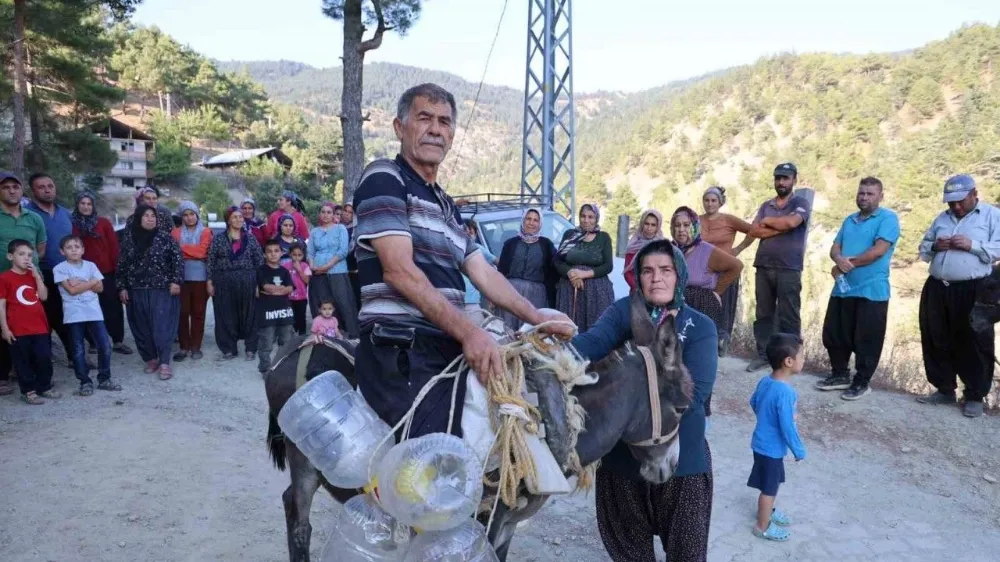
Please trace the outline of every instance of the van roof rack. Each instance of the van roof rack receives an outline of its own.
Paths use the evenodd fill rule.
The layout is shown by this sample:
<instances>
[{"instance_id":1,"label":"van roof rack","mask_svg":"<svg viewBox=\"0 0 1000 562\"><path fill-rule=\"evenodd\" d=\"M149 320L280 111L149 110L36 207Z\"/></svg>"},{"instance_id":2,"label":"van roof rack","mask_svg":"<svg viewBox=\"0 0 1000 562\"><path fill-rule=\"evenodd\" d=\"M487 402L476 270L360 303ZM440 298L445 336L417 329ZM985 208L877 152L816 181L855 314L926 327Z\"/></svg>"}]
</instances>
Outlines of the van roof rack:
<instances>
[{"instance_id":1,"label":"van roof rack","mask_svg":"<svg viewBox=\"0 0 1000 562\"><path fill-rule=\"evenodd\" d=\"M473 215L483 212L505 210L522 210L528 207L536 206L545 209L551 209L552 196L530 195L515 193L506 193L486 192L459 196L455 197L460 212L469 213Z\"/></svg>"}]
</instances>

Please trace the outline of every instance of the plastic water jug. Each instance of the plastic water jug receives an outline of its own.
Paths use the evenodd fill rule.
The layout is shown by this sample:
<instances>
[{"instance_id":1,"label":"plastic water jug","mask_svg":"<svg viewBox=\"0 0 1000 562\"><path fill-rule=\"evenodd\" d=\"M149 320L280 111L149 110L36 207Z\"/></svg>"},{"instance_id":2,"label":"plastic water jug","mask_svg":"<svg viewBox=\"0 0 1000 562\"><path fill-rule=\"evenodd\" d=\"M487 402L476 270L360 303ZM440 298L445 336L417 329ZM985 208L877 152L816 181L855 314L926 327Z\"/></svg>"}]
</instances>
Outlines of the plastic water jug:
<instances>
[{"instance_id":1,"label":"plastic water jug","mask_svg":"<svg viewBox=\"0 0 1000 562\"><path fill-rule=\"evenodd\" d=\"M361 494L345 502L335 523L333 531L323 548L320 559L323 562L400 562L410 542L411 530L398 522L381 508L371 494Z\"/></svg>"},{"instance_id":2,"label":"plastic water jug","mask_svg":"<svg viewBox=\"0 0 1000 562\"><path fill-rule=\"evenodd\" d=\"M472 519L467 519L458 527L443 531L426 532L416 535L411 541L403 562L498 562L498 558L488 541L484 527Z\"/></svg>"},{"instance_id":3,"label":"plastic water jug","mask_svg":"<svg viewBox=\"0 0 1000 562\"><path fill-rule=\"evenodd\" d=\"M449 434L435 433L402 442L394 447L382 459L377 472L378 482L378 496L383 507L402 523L423 530L432 531L449 529L458 526L475 513L483 495L482 466L474 451L460 438Z\"/></svg>"},{"instance_id":4,"label":"plastic water jug","mask_svg":"<svg viewBox=\"0 0 1000 562\"><path fill-rule=\"evenodd\" d=\"M374 457L373 466L377 466L378 461L389 449L394 441L391 437L381 447L377 446L392 430L377 415L341 374L335 371L327 371L311 380L295 392L278 414L278 422L283 432L323 474L330 483L340 488L358 488L368 483L368 462Z\"/></svg>"}]
</instances>

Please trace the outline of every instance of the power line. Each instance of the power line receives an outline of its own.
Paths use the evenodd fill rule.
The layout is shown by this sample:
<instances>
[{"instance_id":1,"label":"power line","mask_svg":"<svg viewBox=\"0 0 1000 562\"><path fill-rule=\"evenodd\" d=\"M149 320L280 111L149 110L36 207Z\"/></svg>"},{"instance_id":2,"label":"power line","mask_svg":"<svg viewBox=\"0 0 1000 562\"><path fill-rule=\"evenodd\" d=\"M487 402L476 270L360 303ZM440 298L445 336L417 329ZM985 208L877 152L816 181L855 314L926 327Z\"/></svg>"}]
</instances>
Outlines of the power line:
<instances>
[{"instance_id":1,"label":"power line","mask_svg":"<svg viewBox=\"0 0 1000 562\"><path fill-rule=\"evenodd\" d=\"M484 68L474 99L472 109L465 125L465 133L457 150L454 164L451 168L450 180L458 168L458 164L461 158L461 152L466 139L469 135L480 95L482 90L490 62L500 31L501 27L508 5L508 0L504 0L503 6L495 32L485 63Z\"/></svg>"}]
</instances>

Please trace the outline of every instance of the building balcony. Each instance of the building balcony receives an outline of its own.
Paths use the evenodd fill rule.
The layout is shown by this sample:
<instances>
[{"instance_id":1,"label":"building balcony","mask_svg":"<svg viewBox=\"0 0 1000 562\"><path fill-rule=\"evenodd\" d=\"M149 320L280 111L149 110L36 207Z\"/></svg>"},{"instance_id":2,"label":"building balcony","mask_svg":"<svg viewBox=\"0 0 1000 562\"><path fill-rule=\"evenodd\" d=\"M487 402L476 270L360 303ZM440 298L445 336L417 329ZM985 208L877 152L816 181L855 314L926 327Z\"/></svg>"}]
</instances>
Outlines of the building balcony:
<instances>
[{"instance_id":1,"label":"building balcony","mask_svg":"<svg viewBox=\"0 0 1000 562\"><path fill-rule=\"evenodd\" d=\"M104 175L108 177L127 178L148 178L152 177L152 171L144 169L124 169L116 166Z\"/></svg>"},{"instance_id":2,"label":"building balcony","mask_svg":"<svg viewBox=\"0 0 1000 562\"><path fill-rule=\"evenodd\" d=\"M119 161L129 161L133 162L138 161L151 161L155 158L155 153L151 151L147 152L133 151L116 151Z\"/></svg>"}]
</instances>

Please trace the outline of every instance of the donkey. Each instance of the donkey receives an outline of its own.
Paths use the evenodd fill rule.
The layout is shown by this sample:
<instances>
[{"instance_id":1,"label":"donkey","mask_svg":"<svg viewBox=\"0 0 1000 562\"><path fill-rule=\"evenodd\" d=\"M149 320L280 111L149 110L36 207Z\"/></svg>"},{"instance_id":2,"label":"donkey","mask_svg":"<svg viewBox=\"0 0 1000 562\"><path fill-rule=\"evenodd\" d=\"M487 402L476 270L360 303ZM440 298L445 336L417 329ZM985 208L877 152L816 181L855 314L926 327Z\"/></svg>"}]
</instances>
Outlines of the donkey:
<instances>
[{"instance_id":1,"label":"donkey","mask_svg":"<svg viewBox=\"0 0 1000 562\"><path fill-rule=\"evenodd\" d=\"M633 326L633 331L645 329L649 337L636 340L650 342L656 370L654 381L659 402L661 435L668 437L648 447L643 444L653 437L652 400L645 360L632 346L624 346L592 367L599 377L595 384L575 387L572 394L587 413L585 430L579 434L575 449L582 466L597 462L620 441L639 444L630 446L631 453L640 462L642 478L654 483L666 482L676 467L679 447L677 433L681 417L691 400L691 380L681 362L681 353L672 318L668 317L658 328ZM289 357L268 374L265 386L270 407L268 441L273 462L282 471L288 463L291 470L291 482L284 495L290 562L308 562L311 532L309 513L313 495L321 485L341 504L360 491L337 488L329 484L292 443L284 440L277 423L277 413L295 390L296 367L299 350L294 350ZM548 497L523 493L527 500L510 509L500 503L488 536L500 560L505 561L517 524L536 514ZM307 365L307 378L327 370L338 370L350 381L354 381L353 360L332 349L317 344ZM547 423L558 413L557 394L550 386L553 378L550 374L538 374L530 364L525 366L529 385L539 392L540 406ZM285 349L293 349L298 343L291 342ZM555 452L557 460L566 455Z\"/></svg>"}]
</instances>

